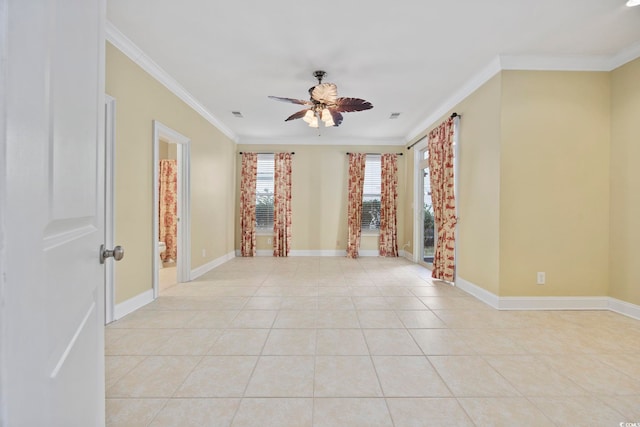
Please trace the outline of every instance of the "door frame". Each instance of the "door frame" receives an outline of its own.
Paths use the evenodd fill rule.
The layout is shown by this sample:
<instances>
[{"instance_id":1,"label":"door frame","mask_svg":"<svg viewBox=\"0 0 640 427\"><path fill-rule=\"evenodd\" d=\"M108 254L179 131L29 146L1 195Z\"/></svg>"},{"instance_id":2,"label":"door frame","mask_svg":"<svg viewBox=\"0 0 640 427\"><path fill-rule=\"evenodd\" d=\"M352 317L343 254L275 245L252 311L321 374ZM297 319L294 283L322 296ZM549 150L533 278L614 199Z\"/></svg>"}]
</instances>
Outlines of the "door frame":
<instances>
[{"instance_id":1,"label":"door frame","mask_svg":"<svg viewBox=\"0 0 640 427\"><path fill-rule=\"evenodd\" d=\"M116 102L115 98L105 94L105 130L104 134L105 140L105 247L110 248L115 247L115 134ZM115 300L116 296L115 281L115 262L107 262L105 265L105 324L115 321Z\"/></svg>"},{"instance_id":2,"label":"door frame","mask_svg":"<svg viewBox=\"0 0 640 427\"><path fill-rule=\"evenodd\" d=\"M152 263L153 273L153 296L155 300L159 295L159 267L158 263L159 255L158 243L159 239L159 214L158 210L159 196L159 169L158 165L159 159L159 144L161 139L177 145L177 161L178 169L177 180L178 194L177 207L179 220L177 226L177 249L178 253L176 264L178 282L188 282L191 278L191 221L190 202L191 198L190 185L190 156L191 140L185 136L154 119L153 124L153 235L152 247L153 259Z\"/></svg>"},{"instance_id":3,"label":"door frame","mask_svg":"<svg viewBox=\"0 0 640 427\"><path fill-rule=\"evenodd\" d=\"M423 250L423 238L421 230L423 229L423 201L424 197L423 192L423 170L420 166L422 159L420 156L420 152L427 147L428 137L426 137L413 147L414 151L414 163L413 167L414 171L414 223L413 234L414 246L413 261L425 266L427 265L423 260L422 252Z\"/></svg>"}]
</instances>

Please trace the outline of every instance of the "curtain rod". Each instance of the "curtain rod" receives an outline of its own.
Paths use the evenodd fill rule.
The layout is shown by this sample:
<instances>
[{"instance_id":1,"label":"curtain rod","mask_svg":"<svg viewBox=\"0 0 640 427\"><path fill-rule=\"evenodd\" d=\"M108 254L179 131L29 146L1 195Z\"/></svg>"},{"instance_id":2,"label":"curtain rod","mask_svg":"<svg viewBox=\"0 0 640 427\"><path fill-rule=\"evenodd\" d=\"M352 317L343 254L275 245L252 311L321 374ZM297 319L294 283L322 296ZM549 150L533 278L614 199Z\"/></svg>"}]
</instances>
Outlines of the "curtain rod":
<instances>
[{"instance_id":1,"label":"curtain rod","mask_svg":"<svg viewBox=\"0 0 640 427\"><path fill-rule=\"evenodd\" d=\"M390 154L394 154L402 156L404 154L400 152L401 153L363 153L369 155L373 155ZM348 152L347 151L346 155L350 155L352 153Z\"/></svg>"},{"instance_id":2,"label":"curtain rod","mask_svg":"<svg viewBox=\"0 0 640 427\"><path fill-rule=\"evenodd\" d=\"M253 153L256 154L277 154L273 152L265 152L263 153ZM290 154L294 155L296 153L294 152L290 152ZM244 154L244 152L239 152L239 154Z\"/></svg>"},{"instance_id":3,"label":"curtain rod","mask_svg":"<svg viewBox=\"0 0 640 427\"><path fill-rule=\"evenodd\" d=\"M428 135L425 135L409 146L408 145L407 150L411 149L414 146L426 138L427 138ZM461 118L462 116L456 112L453 112L450 117L451 118L453 118L457 117Z\"/></svg>"}]
</instances>

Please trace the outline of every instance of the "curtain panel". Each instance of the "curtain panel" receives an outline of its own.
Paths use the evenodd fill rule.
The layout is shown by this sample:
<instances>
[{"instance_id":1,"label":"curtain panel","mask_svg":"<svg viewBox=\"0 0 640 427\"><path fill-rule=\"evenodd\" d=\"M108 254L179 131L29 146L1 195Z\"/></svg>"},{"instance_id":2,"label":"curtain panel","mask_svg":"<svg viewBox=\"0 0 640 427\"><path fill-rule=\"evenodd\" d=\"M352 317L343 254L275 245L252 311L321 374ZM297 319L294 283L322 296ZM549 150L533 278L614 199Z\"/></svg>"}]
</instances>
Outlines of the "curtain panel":
<instances>
[{"instance_id":1,"label":"curtain panel","mask_svg":"<svg viewBox=\"0 0 640 427\"><path fill-rule=\"evenodd\" d=\"M257 153L242 153L240 197L240 205L241 245L241 255L244 257L251 257L256 255L256 194L257 172Z\"/></svg>"},{"instance_id":2,"label":"curtain panel","mask_svg":"<svg viewBox=\"0 0 640 427\"><path fill-rule=\"evenodd\" d=\"M359 250L361 233L362 209L363 190L365 173L366 157L366 153L350 153L349 158L348 211L348 231L347 258L357 258L359 254Z\"/></svg>"},{"instance_id":3,"label":"curtain panel","mask_svg":"<svg viewBox=\"0 0 640 427\"><path fill-rule=\"evenodd\" d=\"M437 232L435 253L433 265L432 278L453 282L455 269L455 228L457 220L455 206L454 186L453 147L454 119L450 118L429 133L428 152L430 179L434 217Z\"/></svg>"},{"instance_id":4,"label":"curtain panel","mask_svg":"<svg viewBox=\"0 0 640 427\"><path fill-rule=\"evenodd\" d=\"M274 203L273 256L278 257L285 257L289 254L291 242L291 189L292 157L291 153L276 153L274 156Z\"/></svg>"},{"instance_id":5,"label":"curtain panel","mask_svg":"<svg viewBox=\"0 0 640 427\"><path fill-rule=\"evenodd\" d=\"M380 222L379 251L380 256L391 257L398 257L397 229L397 200L398 196L397 169L397 154L382 154L381 159L381 199Z\"/></svg>"},{"instance_id":6,"label":"curtain panel","mask_svg":"<svg viewBox=\"0 0 640 427\"><path fill-rule=\"evenodd\" d=\"M159 160L159 241L166 243L166 249L161 255L162 262L175 261L177 257L177 160Z\"/></svg>"}]
</instances>

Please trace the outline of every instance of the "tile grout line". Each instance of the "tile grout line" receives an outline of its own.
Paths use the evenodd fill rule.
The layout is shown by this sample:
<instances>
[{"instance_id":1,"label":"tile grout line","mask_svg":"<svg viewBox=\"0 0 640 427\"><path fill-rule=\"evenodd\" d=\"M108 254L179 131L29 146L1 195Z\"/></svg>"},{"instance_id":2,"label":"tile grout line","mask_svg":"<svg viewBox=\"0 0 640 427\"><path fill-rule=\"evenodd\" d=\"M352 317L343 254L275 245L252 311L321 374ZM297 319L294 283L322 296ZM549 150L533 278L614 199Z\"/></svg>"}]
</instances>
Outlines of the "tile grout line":
<instances>
[{"instance_id":1,"label":"tile grout line","mask_svg":"<svg viewBox=\"0 0 640 427\"><path fill-rule=\"evenodd\" d=\"M367 346L368 354L370 362L374 370L380 389L383 401L384 401L386 409L392 424L392 426L395 426L395 422L387 400L387 398L374 361L371 353L371 349L365 335L358 314L357 316L360 327L359 329L366 346Z\"/></svg>"}]
</instances>

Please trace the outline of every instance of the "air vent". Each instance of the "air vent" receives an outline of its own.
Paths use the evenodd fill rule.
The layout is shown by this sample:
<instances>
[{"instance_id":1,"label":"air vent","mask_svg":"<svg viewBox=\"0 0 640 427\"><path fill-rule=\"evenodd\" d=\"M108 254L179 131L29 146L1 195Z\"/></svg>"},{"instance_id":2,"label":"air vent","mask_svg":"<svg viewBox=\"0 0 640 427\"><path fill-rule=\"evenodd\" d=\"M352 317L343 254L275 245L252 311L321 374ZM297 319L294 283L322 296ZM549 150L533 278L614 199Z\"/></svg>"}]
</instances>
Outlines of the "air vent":
<instances>
[{"instance_id":1,"label":"air vent","mask_svg":"<svg viewBox=\"0 0 640 427\"><path fill-rule=\"evenodd\" d=\"M233 113L234 117L239 118L243 118L243 116L241 112L239 111L232 111L232 115Z\"/></svg>"},{"instance_id":2,"label":"air vent","mask_svg":"<svg viewBox=\"0 0 640 427\"><path fill-rule=\"evenodd\" d=\"M400 115L402 113L398 112L393 112L392 114L391 112L389 119L397 119Z\"/></svg>"}]
</instances>

